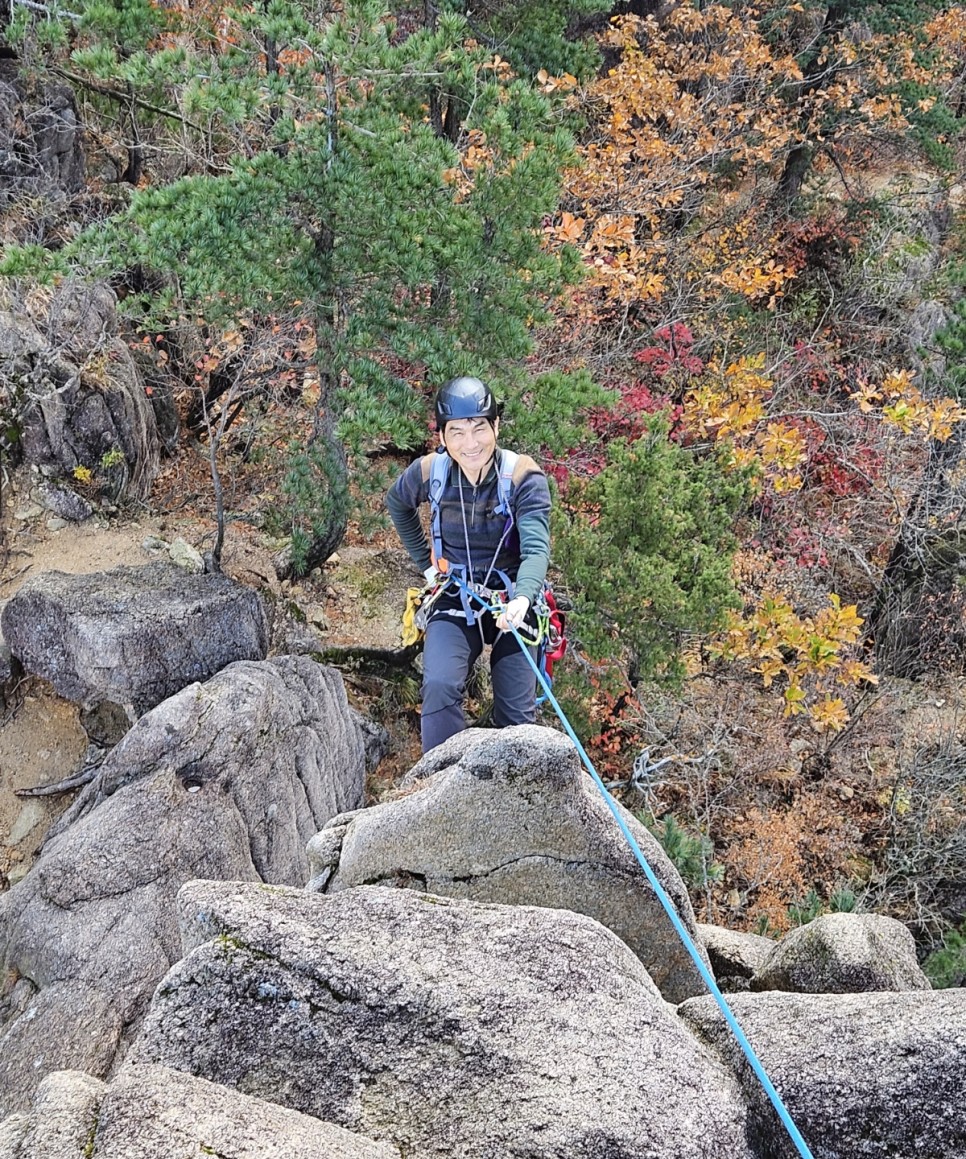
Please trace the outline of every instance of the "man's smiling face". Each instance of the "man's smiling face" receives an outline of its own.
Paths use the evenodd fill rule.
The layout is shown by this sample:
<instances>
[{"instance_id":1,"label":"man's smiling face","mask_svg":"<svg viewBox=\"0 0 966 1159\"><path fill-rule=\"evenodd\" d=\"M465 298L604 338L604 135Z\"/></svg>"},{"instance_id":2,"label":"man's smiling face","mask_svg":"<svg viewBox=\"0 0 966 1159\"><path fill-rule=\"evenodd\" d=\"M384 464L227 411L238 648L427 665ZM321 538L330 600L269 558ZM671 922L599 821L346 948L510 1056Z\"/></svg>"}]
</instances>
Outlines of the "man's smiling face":
<instances>
[{"instance_id":1,"label":"man's smiling face","mask_svg":"<svg viewBox=\"0 0 966 1159\"><path fill-rule=\"evenodd\" d=\"M446 421L442 434L443 445L471 482L479 483L494 458L500 419L473 418Z\"/></svg>"}]
</instances>

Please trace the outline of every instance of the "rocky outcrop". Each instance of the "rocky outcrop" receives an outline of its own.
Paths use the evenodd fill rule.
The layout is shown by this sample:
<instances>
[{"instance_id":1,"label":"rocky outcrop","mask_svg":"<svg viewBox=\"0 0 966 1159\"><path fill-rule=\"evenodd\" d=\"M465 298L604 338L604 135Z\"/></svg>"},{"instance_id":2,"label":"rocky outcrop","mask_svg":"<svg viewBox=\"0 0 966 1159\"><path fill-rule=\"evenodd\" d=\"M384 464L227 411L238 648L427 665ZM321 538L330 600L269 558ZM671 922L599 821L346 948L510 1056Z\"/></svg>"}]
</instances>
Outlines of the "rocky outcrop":
<instances>
[{"instance_id":1,"label":"rocky outcrop","mask_svg":"<svg viewBox=\"0 0 966 1159\"><path fill-rule=\"evenodd\" d=\"M46 1078L40 1085L29 1111L9 1116L0 1123L0 1159L73 1159L83 1155L96 1126L98 1101L106 1086L88 1074L77 1071L58 1071Z\"/></svg>"},{"instance_id":2,"label":"rocky outcrop","mask_svg":"<svg viewBox=\"0 0 966 1159\"><path fill-rule=\"evenodd\" d=\"M137 567L118 567L108 572L74 575L50 571L28 579L4 607L0 623L5 640L26 671L49 681L59 695L88 707L105 702L123 705L136 717L193 682L204 681L233 661L265 658L270 632L267 610L258 594L220 575L190 575L174 565L158 563Z\"/></svg>"},{"instance_id":3,"label":"rocky outcrop","mask_svg":"<svg viewBox=\"0 0 966 1159\"><path fill-rule=\"evenodd\" d=\"M928 990L931 985L918 964L913 936L903 924L891 918L872 914L835 913L822 916L786 934L758 967L751 979L750 990L777 990L804 993L855 993L881 991Z\"/></svg>"},{"instance_id":4,"label":"rocky outcrop","mask_svg":"<svg viewBox=\"0 0 966 1159\"><path fill-rule=\"evenodd\" d=\"M610 887L620 867L569 769L573 754L560 734L532 726L464 737L421 762L405 796L359 813L364 747L338 677L303 656L230 665L206 684L189 686L141 718L107 757L32 871L0 900L0 1115L0 1159L55 1159L80 1152L102 1159L173 1159L177 1155L406 1155L408 1159L501 1158L798 1159L797 1152L720 1008L708 997L692 998L673 1010L628 945L593 917L568 911L590 891L554 885L563 908L528 905L511 873L514 905L487 903L426 892L459 854L480 878L511 868L514 846L547 896L560 849L597 869L604 915L613 918ZM727 1001L816 1159L966 1159L966 1001L963 990L854 993L741 993ZM878 985L871 958L886 959L892 985L902 974L905 939L888 925L839 914L850 925L819 919L768 953L811 984ZM408 890L339 880L348 865L376 864L379 832L397 839L398 864L383 879L398 887L425 841L428 872ZM766 948L757 940L699 927L719 966L739 979ZM313 833L317 892L284 886L305 882L309 869L302 843ZM52 1078L36 1093L46 1074L81 1068L95 1078ZM640 881L628 880L626 894L642 908ZM377 828L357 825L371 813Z\"/></svg>"},{"instance_id":5,"label":"rocky outcrop","mask_svg":"<svg viewBox=\"0 0 966 1159\"><path fill-rule=\"evenodd\" d=\"M17 193L40 194L54 190L64 193L75 193L83 187L85 176L85 160L82 129L73 92L64 84L51 84L28 98L14 70L12 61L4 60L0 72L0 207Z\"/></svg>"},{"instance_id":6,"label":"rocky outcrop","mask_svg":"<svg viewBox=\"0 0 966 1159\"><path fill-rule=\"evenodd\" d=\"M35 293L26 301L17 300L9 291L0 291L0 380L11 408L6 420L21 428L19 447L25 461L43 476L69 486L80 476L88 492L113 500L123 496L145 499L159 470L160 444L154 410L142 377L119 330L114 292L106 285L67 282L51 294Z\"/></svg>"},{"instance_id":7,"label":"rocky outcrop","mask_svg":"<svg viewBox=\"0 0 966 1159\"><path fill-rule=\"evenodd\" d=\"M729 1004L816 1159L894 1159L899 1156L921 1159L962 1159L966 1154L966 989L933 992L875 993L858 995L755 993L733 995ZM680 1006L679 1015L725 1061L739 1079L751 1111L750 1140L763 1159L799 1159L795 1149L712 998L696 998Z\"/></svg>"},{"instance_id":8,"label":"rocky outcrop","mask_svg":"<svg viewBox=\"0 0 966 1159\"><path fill-rule=\"evenodd\" d=\"M3 987L0 993L0 1116L27 1106L39 1081L46 1075L68 1067L99 1076L107 1075L121 1045L126 1005L123 998L116 1004L109 987L117 979L130 983L130 974L145 967L146 978L163 972L168 960L151 941L155 934L148 924L145 930L145 946L123 961L111 961L111 950L129 953L137 926L137 915L127 915L120 923L124 936L110 935L102 952L95 946L94 960L103 967L103 986L76 957L85 949L86 938L71 930L66 946L54 947L44 941L48 932L42 921L34 927L34 913L25 912L21 928L16 906L0 905L0 927L3 931ZM54 937L67 923L63 920L49 925L49 937ZM107 923L101 918L93 932L94 939L104 934ZM15 886L3 899L10 898L20 886Z\"/></svg>"},{"instance_id":9,"label":"rocky outcrop","mask_svg":"<svg viewBox=\"0 0 966 1159\"><path fill-rule=\"evenodd\" d=\"M566 909L591 916L616 933L641 960L665 997L673 1003L706 990L698 971L599 794L583 772L574 745L559 732L532 724L494 731L468 730L437 748L411 772L406 794L348 817L337 818L309 844L314 888L330 893L365 884L393 885L470 900ZM678 873L651 834L627 812L627 824L693 940L699 941L689 897Z\"/></svg>"},{"instance_id":10,"label":"rocky outcrop","mask_svg":"<svg viewBox=\"0 0 966 1159\"><path fill-rule=\"evenodd\" d=\"M178 887L192 877L303 885L309 872L304 843L333 815L360 804L364 774L363 744L351 719L340 675L305 658L283 657L271 661L233 664L205 684L190 686L142 717L102 762L95 780L66 816L68 826L45 846L34 868L0 900L0 1113L24 1107L42 1076L60 1068L84 1069L99 1077L106 1074L143 1016L154 985L181 953L174 906Z\"/></svg>"},{"instance_id":11,"label":"rocky outcrop","mask_svg":"<svg viewBox=\"0 0 966 1159\"><path fill-rule=\"evenodd\" d=\"M267 1099L397 1146L410 1159L491 1159L495 1156L564 1156L575 1159L644 1155L657 1159L740 1159L747 1156L742 1109L727 1076L694 1040L660 997L639 960L612 934L592 919L558 910L477 904L403 890L358 887L331 897L254 886L194 882L179 894L187 956L162 981L128 1062L163 1064Z\"/></svg>"},{"instance_id":12,"label":"rocky outcrop","mask_svg":"<svg viewBox=\"0 0 966 1159\"><path fill-rule=\"evenodd\" d=\"M234 1159L400 1159L396 1147L368 1140L329 1124L166 1067L126 1067L109 1086L80 1072L59 1072L43 1080L29 1112L8 1118L0 1127L0 1159L150 1159L178 1159L190 1156L230 1156Z\"/></svg>"},{"instance_id":13,"label":"rocky outcrop","mask_svg":"<svg viewBox=\"0 0 966 1159\"><path fill-rule=\"evenodd\" d=\"M699 923L697 927L701 941L708 953L712 969L717 983L723 992L736 992L748 989L751 978L775 947L775 942L769 938L745 932L734 931L715 925Z\"/></svg>"}]
</instances>

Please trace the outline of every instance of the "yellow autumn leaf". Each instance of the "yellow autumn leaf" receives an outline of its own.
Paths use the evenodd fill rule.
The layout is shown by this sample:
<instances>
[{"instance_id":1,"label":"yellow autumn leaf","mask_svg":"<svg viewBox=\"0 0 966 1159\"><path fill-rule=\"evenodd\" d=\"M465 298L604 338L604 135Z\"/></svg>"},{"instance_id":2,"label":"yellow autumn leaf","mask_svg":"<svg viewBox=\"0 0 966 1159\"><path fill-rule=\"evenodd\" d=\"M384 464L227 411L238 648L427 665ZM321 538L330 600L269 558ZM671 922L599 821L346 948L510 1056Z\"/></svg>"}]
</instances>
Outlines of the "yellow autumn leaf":
<instances>
[{"instance_id":1,"label":"yellow autumn leaf","mask_svg":"<svg viewBox=\"0 0 966 1159\"><path fill-rule=\"evenodd\" d=\"M824 700L812 706L809 711L811 721L816 730L821 732L828 731L840 732L848 722L849 714L842 699L826 697Z\"/></svg>"},{"instance_id":2,"label":"yellow autumn leaf","mask_svg":"<svg viewBox=\"0 0 966 1159\"><path fill-rule=\"evenodd\" d=\"M840 597L832 592L829 596L830 607L822 610L816 618L815 625L818 633L839 642L853 643L858 637L864 618L858 615L856 604L842 606Z\"/></svg>"},{"instance_id":3,"label":"yellow autumn leaf","mask_svg":"<svg viewBox=\"0 0 966 1159\"><path fill-rule=\"evenodd\" d=\"M729 450L729 454L728 465L735 469L742 469L751 466L756 460L756 456L754 450L749 447L742 447L732 446Z\"/></svg>"},{"instance_id":4,"label":"yellow autumn leaf","mask_svg":"<svg viewBox=\"0 0 966 1159\"><path fill-rule=\"evenodd\" d=\"M777 494L783 494L795 491L800 490L803 485L803 479L798 473L793 473L788 475L779 475L774 478L772 484L774 489Z\"/></svg>"},{"instance_id":5,"label":"yellow autumn leaf","mask_svg":"<svg viewBox=\"0 0 966 1159\"><path fill-rule=\"evenodd\" d=\"M838 646L835 642L820 636L813 635L809 638L806 652L806 656L811 665L820 672L834 666L838 658Z\"/></svg>"},{"instance_id":6,"label":"yellow autumn leaf","mask_svg":"<svg viewBox=\"0 0 966 1159\"><path fill-rule=\"evenodd\" d=\"M764 661L753 670L760 674L765 688L770 687L774 679L781 674L785 670L785 666L780 659L771 658Z\"/></svg>"},{"instance_id":7,"label":"yellow autumn leaf","mask_svg":"<svg viewBox=\"0 0 966 1159\"><path fill-rule=\"evenodd\" d=\"M806 695L803 689L798 684L793 684L785 691L784 696L785 705L784 714L786 717L803 713L806 709L805 701Z\"/></svg>"},{"instance_id":8,"label":"yellow autumn leaf","mask_svg":"<svg viewBox=\"0 0 966 1159\"><path fill-rule=\"evenodd\" d=\"M866 665L859 660L844 660L836 677L836 682L842 685L856 685L860 683L876 685L880 682L878 676L874 675Z\"/></svg>"},{"instance_id":9,"label":"yellow autumn leaf","mask_svg":"<svg viewBox=\"0 0 966 1159\"><path fill-rule=\"evenodd\" d=\"M912 384L912 372L907 369L892 370L883 381L882 388L885 393L891 397L895 397L906 394L915 389Z\"/></svg>"},{"instance_id":10,"label":"yellow autumn leaf","mask_svg":"<svg viewBox=\"0 0 966 1159\"><path fill-rule=\"evenodd\" d=\"M899 428L905 434L910 434L916 424L916 417L915 410L905 401L901 399L894 404L883 408L883 416Z\"/></svg>"},{"instance_id":11,"label":"yellow autumn leaf","mask_svg":"<svg viewBox=\"0 0 966 1159\"><path fill-rule=\"evenodd\" d=\"M759 434L757 439L761 452L763 462L776 465L785 469L790 469L803 462L806 456L804 439L797 429L777 422L769 422L763 434Z\"/></svg>"},{"instance_id":12,"label":"yellow autumn leaf","mask_svg":"<svg viewBox=\"0 0 966 1159\"><path fill-rule=\"evenodd\" d=\"M946 441L951 437L955 426L966 419L966 410L960 406L952 399L941 399L932 403L927 415L927 433L929 438L942 442Z\"/></svg>"},{"instance_id":13,"label":"yellow autumn leaf","mask_svg":"<svg viewBox=\"0 0 966 1159\"><path fill-rule=\"evenodd\" d=\"M855 402L862 413L867 414L872 412L876 403L882 401L882 396L878 390L871 386L864 386L859 390L850 394L851 400Z\"/></svg>"}]
</instances>

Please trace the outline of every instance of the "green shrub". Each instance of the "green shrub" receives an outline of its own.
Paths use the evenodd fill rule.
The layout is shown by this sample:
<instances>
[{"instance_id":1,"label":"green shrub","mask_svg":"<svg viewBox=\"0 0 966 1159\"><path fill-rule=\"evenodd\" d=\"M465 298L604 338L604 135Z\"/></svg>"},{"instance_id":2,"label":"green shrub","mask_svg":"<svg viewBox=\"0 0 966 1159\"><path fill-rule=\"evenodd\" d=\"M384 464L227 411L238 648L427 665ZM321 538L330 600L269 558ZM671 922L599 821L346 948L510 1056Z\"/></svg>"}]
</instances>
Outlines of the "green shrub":
<instances>
[{"instance_id":1,"label":"green shrub","mask_svg":"<svg viewBox=\"0 0 966 1159\"><path fill-rule=\"evenodd\" d=\"M935 989L942 988L961 987L966 985L966 922L957 930L950 930L945 935L943 948L933 952L923 961L923 969Z\"/></svg>"},{"instance_id":2,"label":"green shrub","mask_svg":"<svg viewBox=\"0 0 966 1159\"><path fill-rule=\"evenodd\" d=\"M724 867L713 859L714 847L709 837L699 833L691 833L681 826L673 816L669 814L658 821L653 818L649 820L644 816L640 818L657 838L665 852L676 868L687 886L693 888L703 888L710 882L717 882L723 877Z\"/></svg>"},{"instance_id":3,"label":"green shrub","mask_svg":"<svg viewBox=\"0 0 966 1159\"><path fill-rule=\"evenodd\" d=\"M617 440L609 445L607 466L591 479L572 479L554 514L554 557L565 576L572 600L571 633L593 658L618 657L628 658L633 681L650 676L680 677L680 651L687 638L712 631L736 600L730 572L735 540L731 525L746 496L744 479L722 473L714 459L696 457L669 440L667 419L659 415L649 418L647 434L632 442Z\"/></svg>"}]
</instances>

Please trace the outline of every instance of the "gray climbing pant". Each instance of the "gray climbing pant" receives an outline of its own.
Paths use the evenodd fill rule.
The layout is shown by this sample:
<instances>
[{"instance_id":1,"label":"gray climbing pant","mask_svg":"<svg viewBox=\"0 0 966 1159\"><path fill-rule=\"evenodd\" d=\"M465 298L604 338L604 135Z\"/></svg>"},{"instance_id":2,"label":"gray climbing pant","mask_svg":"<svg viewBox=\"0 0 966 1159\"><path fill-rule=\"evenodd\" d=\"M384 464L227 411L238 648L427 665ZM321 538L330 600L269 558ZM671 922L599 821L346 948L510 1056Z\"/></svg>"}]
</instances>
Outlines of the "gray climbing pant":
<instances>
[{"instance_id":1,"label":"gray climbing pant","mask_svg":"<svg viewBox=\"0 0 966 1159\"><path fill-rule=\"evenodd\" d=\"M468 677L485 644L492 644L490 664L494 703L493 718L496 728L534 722L536 714L536 676L512 632L498 632L492 614L484 613L476 617L476 623L469 625L463 616L437 615L428 623L424 646L424 676L422 690L421 735L423 754L466 727L463 705Z\"/></svg>"}]
</instances>

